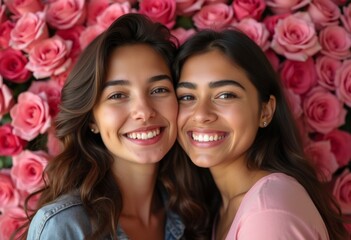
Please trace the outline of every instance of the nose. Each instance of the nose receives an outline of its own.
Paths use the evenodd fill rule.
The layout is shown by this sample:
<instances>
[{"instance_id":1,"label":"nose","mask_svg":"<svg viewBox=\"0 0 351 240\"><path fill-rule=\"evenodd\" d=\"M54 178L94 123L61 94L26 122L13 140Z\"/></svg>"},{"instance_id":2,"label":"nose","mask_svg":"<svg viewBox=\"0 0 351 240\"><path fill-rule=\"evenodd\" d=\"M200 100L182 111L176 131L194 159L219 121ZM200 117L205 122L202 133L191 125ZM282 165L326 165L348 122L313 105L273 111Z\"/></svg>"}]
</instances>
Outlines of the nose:
<instances>
[{"instance_id":1,"label":"nose","mask_svg":"<svg viewBox=\"0 0 351 240\"><path fill-rule=\"evenodd\" d=\"M152 118L156 116L156 112L152 104L149 99L139 98L141 99L136 99L131 107L132 109L131 113L131 117L135 120L139 120L145 122Z\"/></svg>"},{"instance_id":2,"label":"nose","mask_svg":"<svg viewBox=\"0 0 351 240\"><path fill-rule=\"evenodd\" d=\"M214 121L217 119L217 115L213 110L212 102L210 101L201 101L203 102L199 102L195 109L195 111L192 118L193 118L193 121L200 123L209 123Z\"/></svg>"}]
</instances>

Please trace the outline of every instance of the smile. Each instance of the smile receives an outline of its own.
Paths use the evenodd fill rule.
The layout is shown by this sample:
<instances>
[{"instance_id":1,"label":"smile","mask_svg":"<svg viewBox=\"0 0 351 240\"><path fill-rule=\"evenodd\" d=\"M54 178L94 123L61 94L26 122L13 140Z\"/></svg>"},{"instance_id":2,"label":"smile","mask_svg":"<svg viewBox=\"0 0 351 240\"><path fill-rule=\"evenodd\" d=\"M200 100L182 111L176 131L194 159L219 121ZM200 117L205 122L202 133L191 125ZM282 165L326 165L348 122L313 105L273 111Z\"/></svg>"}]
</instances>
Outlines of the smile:
<instances>
[{"instance_id":1,"label":"smile","mask_svg":"<svg viewBox=\"0 0 351 240\"><path fill-rule=\"evenodd\" d=\"M151 131L136 132L132 132L127 134L127 137L133 139L144 140L151 139L159 135L160 133L160 128L158 128Z\"/></svg>"},{"instance_id":2,"label":"smile","mask_svg":"<svg viewBox=\"0 0 351 240\"><path fill-rule=\"evenodd\" d=\"M193 140L199 142L210 142L222 140L224 137L225 139L225 134L200 134L192 132L192 134L191 135Z\"/></svg>"}]
</instances>

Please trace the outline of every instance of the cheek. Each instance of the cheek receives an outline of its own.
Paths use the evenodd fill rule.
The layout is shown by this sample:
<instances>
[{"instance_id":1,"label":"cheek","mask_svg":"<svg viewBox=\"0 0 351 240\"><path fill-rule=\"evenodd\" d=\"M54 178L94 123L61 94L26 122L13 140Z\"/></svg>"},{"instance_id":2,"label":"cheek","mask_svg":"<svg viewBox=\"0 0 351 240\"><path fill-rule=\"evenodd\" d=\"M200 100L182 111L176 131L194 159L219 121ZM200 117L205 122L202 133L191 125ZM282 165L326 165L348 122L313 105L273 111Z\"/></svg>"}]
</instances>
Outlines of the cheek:
<instances>
[{"instance_id":1,"label":"cheek","mask_svg":"<svg viewBox=\"0 0 351 240\"><path fill-rule=\"evenodd\" d=\"M127 114L128 113L127 109L108 107L100 109L98 109L100 110L94 113L95 120L97 124L100 129L105 128L115 128L119 126Z\"/></svg>"},{"instance_id":2,"label":"cheek","mask_svg":"<svg viewBox=\"0 0 351 240\"><path fill-rule=\"evenodd\" d=\"M250 107L238 106L233 106L229 108L227 108L223 111L221 111L221 115L231 123L242 126L252 126L257 123L259 118L258 113L258 111L254 110L253 111Z\"/></svg>"},{"instance_id":3,"label":"cheek","mask_svg":"<svg viewBox=\"0 0 351 240\"><path fill-rule=\"evenodd\" d=\"M180 131L183 126L184 128L184 126L188 120L191 116L192 115L190 110L187 108L183 106L183 108L180 104L179 108L177 122L178 128Z\"/></svg>"}]
</instances>

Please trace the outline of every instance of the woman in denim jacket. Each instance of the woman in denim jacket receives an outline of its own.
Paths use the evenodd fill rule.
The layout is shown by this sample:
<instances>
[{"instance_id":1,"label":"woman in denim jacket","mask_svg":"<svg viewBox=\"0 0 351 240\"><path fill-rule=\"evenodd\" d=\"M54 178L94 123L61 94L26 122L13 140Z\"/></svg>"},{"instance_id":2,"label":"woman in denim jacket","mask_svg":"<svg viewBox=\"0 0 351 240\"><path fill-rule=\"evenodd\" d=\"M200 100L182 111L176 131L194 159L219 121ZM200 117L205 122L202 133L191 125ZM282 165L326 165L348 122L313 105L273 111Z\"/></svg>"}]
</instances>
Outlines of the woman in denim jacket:
<instances>
[{"instance_id":1,"label":"woman in denim jacket","mask_svg":"<svg viewBox=\"0 0 351 240\"><path fill-rule=\"evenodd\" d=\"M126 14L118 19L102 34L93 41L83 52L63 87L60 109L56 122L57 137L63 142L63 151L48 164L45 174L46 186L35 194L41 194L37 209L30 217L22 237L33 240L78 239L206 239L210 237L209 229L211 217L202 199L210 199L196 186L202 186L209 190L214 186L206 182L212 178L207 174L198 174L200 170L181 160L183 155L179 147L175 142L177 129L176 124L178 106L170 68L175 49L168 29L160 24L152 22L144 16L137 14Z\"/></svg>"}]
</instances>

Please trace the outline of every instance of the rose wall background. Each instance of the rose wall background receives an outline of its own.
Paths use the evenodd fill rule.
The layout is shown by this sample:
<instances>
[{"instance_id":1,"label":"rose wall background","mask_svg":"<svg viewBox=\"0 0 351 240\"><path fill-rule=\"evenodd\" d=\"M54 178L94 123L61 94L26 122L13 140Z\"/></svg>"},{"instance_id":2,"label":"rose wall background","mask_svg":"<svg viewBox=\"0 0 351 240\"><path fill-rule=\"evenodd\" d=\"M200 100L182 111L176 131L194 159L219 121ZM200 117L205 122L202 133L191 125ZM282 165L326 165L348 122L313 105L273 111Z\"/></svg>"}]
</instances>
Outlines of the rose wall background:
<instances>
[{"instance_id":1,"label":"rose wall background","mask_svg":"<svg viewBox=\"0 0 351 240\"><path fill-rule=\"evenodd\" d=\"M279 73L294 115L303 136L305 151L314 163L322 181L326 183L340 204L345 217L351 216L351 32L351 0L155 0L0 0L0 240L7 239L20 222L16 217L24 216L23 206L25 197L43 185L41 177L46 164L60 151L60 144L54 135L53 120L57 114L61 88L81 51L114 20L125 13L138 12L166 25L181 43L198 30L206 28L222 29L234 26L242 30L264 50L275 68Z\"/></svg>"}]
</instances>

